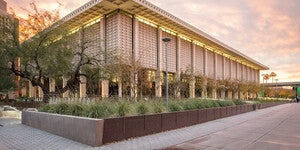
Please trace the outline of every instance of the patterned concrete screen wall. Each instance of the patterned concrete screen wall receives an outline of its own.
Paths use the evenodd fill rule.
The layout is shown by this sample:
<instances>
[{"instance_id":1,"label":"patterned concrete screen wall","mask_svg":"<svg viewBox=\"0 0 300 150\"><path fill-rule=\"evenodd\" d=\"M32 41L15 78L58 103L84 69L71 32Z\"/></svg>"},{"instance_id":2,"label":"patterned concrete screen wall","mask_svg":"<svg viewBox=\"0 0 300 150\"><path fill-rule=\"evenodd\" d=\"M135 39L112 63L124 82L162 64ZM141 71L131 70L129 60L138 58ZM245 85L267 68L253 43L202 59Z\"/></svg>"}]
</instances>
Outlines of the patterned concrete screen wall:
<instances>
[{"instance_id":1,"label":"patterned concrete screen wall","mask_svg":"<svg viewBox=\"0 0 300 150\"><path fill-rule=\"evenodd\" d=\"M99 58L102 53L101 52L101 40L103 40L104 39L100 39L100 24L99 22L97 23L86 28L85 27L84 34L84 39L89 42L88 43L87 47L88 47L86 51L88 55L97 58Z\"/></svg>"},{"instance_id":2,"label":"patterned concrete screen wall","mask_svg":"<svg viewBox=\"0 0 300 150\"><path fill-rule=\"evenodd\" d=\"M119 34L118 39L120 43L119 48L121 56L125 58L126 61L131 62L132 56L132 46L133 40L132 34L133 36L132 29L132 18L127 15L120 13L118 15L117 13L118 19L118 25L119 23L118 30L119 28L118 33Z\"/></svg>"},{"instance_id":3,"label":"patterned concrete screen wall","mask_svg":"<svg viewBox=\"0 0 300 150\"><path fill-rule=\"evenodd\" d=\"M109 15L107 19L106 17L106 32L105 36L106 40L106 49L108 53L108 63L110 59L109 58L111 54L115 54L118 49L119 49L118 30L118 19L117 15L111 15L110 17Z\"/></svg>"},{"instance_id":4,"label":"patterned concrete screen wall","mask_svg":"<svg viewBox=\"0 0 300 150\"><path fill-rule=\"evenodd\" d=\"M237 78L237 63L234 61L232 61L231 64L231 78L232 80L236 80Z\"/></svg>"},{"instance_id":5,"label":"patterned concrete screen wall","mask_svg":"<svg viewBox=\"0 0 300 150\"><path fill-rule=\"evenodd\" d=\"M198 75L204 75L204 52L203 48L197 45L196 44L195 51L195 74Z\"/></svg>"},{"instance_id":6,"label":"patterned concrete screen wall","mask_svg":"<svg viewBox=\"0 0 300 150\"><path fill-rule=\"evenodd\" d=\"M210 78L214 78L214 53L208 50L207 51L207 76Z\"/></svg>"},{"instance_id":7,"label":"patterned concrete screen wall","mask_svg":"<svg viewBox=\"0 0 300 150\"><path fill-rule=\"evenodd\" d=\"M168 44L168 70L171 72L175 73L176 71L176 36L173 35L164 31L162 33L162 38L167 37L171 38L171 40ZM166 69L166 64L165 60L166 56L165 50L166 48L164 43L162 43L162 70L165 71ZM159 38L158 40L160 40Z\"/></svg>"},{"instance_id":8,"label":"patterned concrete screen wall","mask_svg":"<svg viewBox=\"0 0 300 150\"><path fill-rule=\"evenodd\" d=\"M231 72L230 67L230 59L229 59L225 57L224 60L224 79L229 79L230 77L230 70Z\"/></svg>"},{"instance_id":9,"label":"patterned concrete screen wall","mask_svg":"<svg viewBox=\"0 0 300 150\"><path fill-rule=\"evenodd\" d=\"M138 43L139 49L139 58L141 63L142 61L142 66L146 68L155 69L157 68L157 46L158 48L157 39L157 28L151 26L141 22L139 22L139 45Z\"/></svg>"},{"instance_id":10,"label":"patterned concrete screen wall","mask_svg":"<svg viewBox=\"0 0 300 150\"><path fill-rule=\"evenodd\" d=\"M179 56L180 62L180 70L184 72L188 69L191 69L191 59L192 61L191 57L192 53L191 55L191 42L187 41L183 39L180 39L180 49L179 47L180 54L180 58Z\"/></svg>"},{"instance_id":11,"label":"patterned concrete screen wall","mask_svg":"<svg viewBox=\"0 0 300 150\"><path fill-rule=\"evenodd\" d=\"M239 63L237 63L237 80L242 80L242 65Z\"/></svg>"},{"instance_id":12,"label":"patterned concrete screen wall","mask_svg":"<svg viewBox=\"0 0 300 150\"><path fill-rule=\"evenodd\" d=\"M216 75L218 76L216 76L218 80L222 80L223 78L223 56L218 54L217 55L217 66L216 64L217 69L215 70L217 70Z\"/></svg>"}]
</instances>

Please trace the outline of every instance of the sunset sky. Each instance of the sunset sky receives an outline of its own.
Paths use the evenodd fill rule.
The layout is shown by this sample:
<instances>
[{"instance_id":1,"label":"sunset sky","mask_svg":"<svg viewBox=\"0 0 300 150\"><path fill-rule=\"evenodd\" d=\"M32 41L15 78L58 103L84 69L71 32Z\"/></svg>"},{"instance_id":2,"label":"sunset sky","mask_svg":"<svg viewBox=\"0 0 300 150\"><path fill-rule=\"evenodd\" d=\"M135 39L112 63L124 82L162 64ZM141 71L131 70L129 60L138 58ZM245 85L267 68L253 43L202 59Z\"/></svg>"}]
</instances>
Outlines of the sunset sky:
<instances>
[{"instance_id":1,"label":"sunset sky","mask_svg":"<svg viewBox=\"0 0 300 150\"><path fill-rule=\"evenodd\" d=\"M299 15L300 7L300 0L246 0L200 0L168 0L148 0L157 6L167 11L203 31L239 51L269 67L271 69L266 71L261 71L261 73L267 73L276 72L279 82L290 81L300 81L300 19ZM70 0L35 0L39 8L50 10L58 8L58 2L62 4L61 8L61 18L74 10L90 0L82 0L78 1ZM32 0L6 0L8 7L12 7L19 15L26 16L25 8L29 10L29 4Z\"/></svg>"}]
</instances>

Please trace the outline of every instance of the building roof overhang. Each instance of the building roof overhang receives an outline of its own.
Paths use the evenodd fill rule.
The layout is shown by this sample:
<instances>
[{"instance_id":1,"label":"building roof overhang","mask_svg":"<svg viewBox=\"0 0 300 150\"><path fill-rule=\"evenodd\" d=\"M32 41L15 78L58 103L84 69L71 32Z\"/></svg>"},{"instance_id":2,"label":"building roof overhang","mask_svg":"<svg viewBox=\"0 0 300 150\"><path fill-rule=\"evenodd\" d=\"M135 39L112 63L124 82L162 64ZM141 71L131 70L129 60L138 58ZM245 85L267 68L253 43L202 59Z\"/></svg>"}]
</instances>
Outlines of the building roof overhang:
<instances>
[{"instance_id":1,"label":"building roof overhang","mask_svg":"<svg viewBox=\"0 0 300 150\"><path fill-rule=\"evenodd\" d=\"M232 59L256 69L261 70L265 70L269 69L268 67L247 56L225 44L189 24L165 11L158 7L145 0L91 0L79 8L75 10L60 20L56 23L52 25L52 28L55 28L59 26L71 30L78 27L82 26L87 23L93 20L103 17L103 15L111 13L117 9L121 9L138 17L146 20L156 25L168 29L166 30L174 31L177 35L182 35L192 41L200 41L204 47L209 47L209 50L214 51L217 53L222 54Z\"/></svg>"}]
</instances>

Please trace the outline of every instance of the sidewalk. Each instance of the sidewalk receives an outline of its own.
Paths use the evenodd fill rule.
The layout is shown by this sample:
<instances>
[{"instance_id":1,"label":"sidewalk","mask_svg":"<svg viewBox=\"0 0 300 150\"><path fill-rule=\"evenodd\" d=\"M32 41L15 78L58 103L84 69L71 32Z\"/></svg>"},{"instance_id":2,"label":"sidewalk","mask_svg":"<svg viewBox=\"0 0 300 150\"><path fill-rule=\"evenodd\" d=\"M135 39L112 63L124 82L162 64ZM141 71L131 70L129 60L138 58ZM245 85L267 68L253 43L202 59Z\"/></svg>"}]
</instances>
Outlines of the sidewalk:
<instances>
[{"instance_id":1,"label":"sidewalk","mask_svg":"<svg viewBox=\"0 0 300 150\"><path fill-rule=\"evenodd\" d=\"M3 127L0 126L0 149L24 149L28 150L35 149L51 149L55 150L76 149L110 150L114 149L118 150L119 149L160 149L164 148L171 149L300 149L300 128L298 129L300 122L300 104L286 104L238 115L209 122L193 126L170 131L142 137L116 143L113 143L99 147L92 147L73 141L42 131L20 124L20 120L5 118L0 118L0 123Z\"/></svg>"}]
</instances>

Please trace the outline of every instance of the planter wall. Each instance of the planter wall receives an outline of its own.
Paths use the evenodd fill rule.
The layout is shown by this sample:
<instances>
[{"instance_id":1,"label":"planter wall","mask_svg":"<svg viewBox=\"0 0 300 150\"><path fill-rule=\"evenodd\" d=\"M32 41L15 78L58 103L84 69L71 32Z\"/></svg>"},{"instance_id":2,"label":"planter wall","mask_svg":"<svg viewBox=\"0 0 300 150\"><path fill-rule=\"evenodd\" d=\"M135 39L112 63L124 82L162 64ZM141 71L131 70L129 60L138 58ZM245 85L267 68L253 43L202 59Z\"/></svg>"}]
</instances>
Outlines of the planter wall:
<instances>
[{"instance_id":1,"label":"planter wall","mask_svg":"<svg viewBox=\"0 0 300 150\"><path fill-rule=\"evenodd\" d=\"M147 115L103 119L95 119L63 115L35 112L23 111L22 116L22 123L26 125L46 131L69 139L93 146L99 146L105 143L109 143L124 140L129 138L147 135L193 125L217 119L235 115L255 110L252 104L250 105L241 105L217 108L213 108L167 113ZM284 103L265 103L261 104L257 104L256 108L260 109L278 105Z\"/></svg>"},{"instance_id":2,"label":"planter wall","mask_svg":"<svg viewBox=\"0 0 300 150\"><path fill-rule=\"evenodd\" d=\"M40 112L26 111L22 111L22 124L23 124L42 130L46 131L53 134L57 135L82 143L93 146L101 146L102 144L103 130L104 120L102 119L98 119L79 117L63 115L46 113Z\"/></svg>"}]
</instances>

